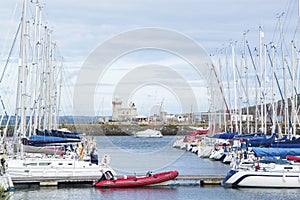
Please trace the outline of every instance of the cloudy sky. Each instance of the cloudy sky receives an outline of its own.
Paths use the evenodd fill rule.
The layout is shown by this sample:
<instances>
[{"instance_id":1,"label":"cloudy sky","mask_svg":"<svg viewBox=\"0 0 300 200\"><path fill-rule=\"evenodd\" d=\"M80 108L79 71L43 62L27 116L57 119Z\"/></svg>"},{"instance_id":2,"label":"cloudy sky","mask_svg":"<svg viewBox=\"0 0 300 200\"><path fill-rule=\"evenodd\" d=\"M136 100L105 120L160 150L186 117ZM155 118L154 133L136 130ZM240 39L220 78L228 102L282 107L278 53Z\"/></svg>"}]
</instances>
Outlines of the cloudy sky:
<instances>
[{"instance_id":1,"label":"cloudy sky","mask_svg":"<svg viewBox=\"0 0 300 200\"><path fill-rule=\"evenodd\" d=\"M91 53L100 45L120 34L133 30L151 27L174 31L187 37L199 44L209 54L214 55L221 49L235 42L238 53L242 51L243 33L247 31L247 37L252 46L258 46L258 31L260 25L264 32L266 42L278 40L278 17L283 14L284 33L287 41L296 40L300 37L297 31L298 13L298 0L254 0L250 1L242 0L189 0L185 1L177 0L92 0L88 1L72 0L68 1L54 0L40 0L43 7L43 19L53 31L53 37L59 47L59 53L64 59L69 86L70 94L67 99L72 101L74 97L72 88L75 84L80 69ZM96 87L94 109L96 114L111 115L111 100L116 97L112 91L112 85L116 85L127 74L126 70L131 66L138 67L151 64L167 66L172 65L179 73L192 87L199 105L190 109L194 111L207 110L208 105L206 85L199 81L199 76L193 76L193 70L181 70L188 68L188 64L175 56L165 55L169 53L150 50L124 56L112 63L106 71L109 75L102 76L102 80L97 80L103 84ZM136 101L141 114L149 114L156 107L163 104L165 110L169 112L182 112L177 98L168 87L160 87L156 84L151 88L149 84L144 87L138 86L127 101ZM1 0L0 7L0 39L1 67L3 66L9 50L20 19L22 0ZM73 113L70 104L64 103L65 113ZM28 14L33 15L35 11L31 8Z\"/></svg>"}]
</instances>

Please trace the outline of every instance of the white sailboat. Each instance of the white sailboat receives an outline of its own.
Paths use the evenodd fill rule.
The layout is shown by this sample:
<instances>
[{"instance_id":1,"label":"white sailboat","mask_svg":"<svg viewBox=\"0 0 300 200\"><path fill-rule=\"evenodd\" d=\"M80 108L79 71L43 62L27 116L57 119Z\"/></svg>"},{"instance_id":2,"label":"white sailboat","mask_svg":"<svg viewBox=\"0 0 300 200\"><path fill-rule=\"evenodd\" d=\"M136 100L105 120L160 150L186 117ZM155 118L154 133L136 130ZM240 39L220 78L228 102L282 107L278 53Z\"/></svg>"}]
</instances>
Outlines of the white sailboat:
<instances>
[{"instance_id":1,"label":"white sailboat","mask_svg":"<svg viewBox=\"0 0 300 200\"><path fill-rule=\"evenodd\" d=\"M96 147L94 142L90 147L85 140L75 143L64 143L64 146L73 146L78 145L76 149L54 152L54 155L40 154L29 154L24 150L40 148L43 147L29 146L23 144L21 139L28 138L35 133L35 130L42 127L48 130L57 129L59 102L57 89L60 85L54 83L55 78L59 74L55 72L56 66L56 45L51 36L51 30L41 22L41 10L43 6L36 0L35 2L31 1L34 5L36 10L36 16L32 18L27 16L27 11L28 5L27 0L24 0L21 22L21 31L17 91L16 100L14 144L15 148L13 154L8 153L6 158L9 167L6 172L13 178L24 177L41 177L45 178L54 177L61 177L63 178L81 176L95 176L100 177L105 171L109 170L115 174L114 170L109 165L109 156L105 155L101 162L98 162L98 156L96 153ZM33 23L33 39L30 36L29 26ZM33 52L29 52L29 42L33 40ZM31 120L26 120L29 115ZM34 82L36 84L26 84ZM31 65L27 64L32 61ZM32 23L29 22L34 19ZM53 145L52 147L58 147Z\"/></svg>"},{"instance_id":2,"label":"white sailboat","mask_svg":"<svg viewBox=\"0 0 300 200\"><path fill-rule=\"evenodd\" d=\"M276 188L300 188L300 166L299 162L295 161L290 161L285 159L281 159L271 158L270 156L280 157L284 157L287 155L299 155L300 152L298 148L291 150L287 148L253 148L252 151L254 152L255 158L250 157L243 160L237 165L230 170L227 175L222 182L223 187L231 187L235 188L240 187L253 187Z\"/></svg>"},{"instance_id":3,"label":"white sailboat","mask_svg":"<svg viewBox=\"0 0 300 200\"><path fill-rule=\"evenodd\" d=\"M98 163L94 163L88 162L78 158L74 155L75 156L63 157L64 158L58 157L44 157L40 158L36 157L31 157L33 158L28 157L24 159L13 159L15 158L8 159L9 167L7 171L12 178L29 177L36 177L51 178L58 177L62 178L91 176L92 177L102 177L103 172L110 171L114 174L116 174L113 169L109 165L109 163L103 163L105 162ZM105 156L106 160L109 157Z\"/></svg>"}]
</instances>

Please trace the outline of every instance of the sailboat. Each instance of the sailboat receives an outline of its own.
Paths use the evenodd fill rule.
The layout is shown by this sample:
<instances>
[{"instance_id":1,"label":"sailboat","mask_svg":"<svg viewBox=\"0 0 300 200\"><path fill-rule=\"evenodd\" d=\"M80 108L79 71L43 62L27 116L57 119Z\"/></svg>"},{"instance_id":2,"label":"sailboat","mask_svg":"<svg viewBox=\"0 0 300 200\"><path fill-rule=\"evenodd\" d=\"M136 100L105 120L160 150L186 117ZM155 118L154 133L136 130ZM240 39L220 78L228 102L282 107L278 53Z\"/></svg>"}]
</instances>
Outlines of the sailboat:
<instances>
[{"instance_id":1,"label":"sailboat","mask_svg":"<svg viewBox=\"0 0 300 200\"><path fill-rule=\"evenodd\" d=\"M9 166L6 171L12 178L25 177L38 177L49 178L58 177L63 178L81 176L101 176L105 171L109 170L115 174L114 170L109 165L109 156L105 154L101 162L99 162L96 146L94 141L90 141L76 133L64 130L59 130L57 125L59 121L60 93L62 74L61 66L57 68L56 51L56 43L52 40L51 31L41 20L43 7L38 0L29 2L24 0L22 15L20 26L20 47L19 56L18 77L16 95L16 103L14 131L14 136L12 144L6 144L7 147L13 147L13 152L6 151L6 160ZM30 4L34 4L36 13L34 17L27 17L27 11Z\"/></svg>"}]
</instances>

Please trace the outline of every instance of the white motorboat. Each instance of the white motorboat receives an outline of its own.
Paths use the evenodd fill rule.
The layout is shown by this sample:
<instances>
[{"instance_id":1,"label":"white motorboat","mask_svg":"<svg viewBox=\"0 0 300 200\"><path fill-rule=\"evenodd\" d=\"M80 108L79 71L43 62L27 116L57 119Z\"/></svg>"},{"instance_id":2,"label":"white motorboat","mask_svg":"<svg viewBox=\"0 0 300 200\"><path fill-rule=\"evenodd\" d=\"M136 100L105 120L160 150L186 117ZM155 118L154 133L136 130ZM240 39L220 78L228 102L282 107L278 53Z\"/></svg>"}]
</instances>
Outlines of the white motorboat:
<instances>
[{"instance_id":1,"label":"white motorboat","mask_svg":"<svg viewBox=\"0 0 300 200\"><path fill-rule=\"evenodd\" d=\"M160 131L151 129L147 129L143 131L139 131L134 134L135 137L146 137L155 138L153 137L158 138L163 137L162 133Z\"/></svg>"}]
</instances>

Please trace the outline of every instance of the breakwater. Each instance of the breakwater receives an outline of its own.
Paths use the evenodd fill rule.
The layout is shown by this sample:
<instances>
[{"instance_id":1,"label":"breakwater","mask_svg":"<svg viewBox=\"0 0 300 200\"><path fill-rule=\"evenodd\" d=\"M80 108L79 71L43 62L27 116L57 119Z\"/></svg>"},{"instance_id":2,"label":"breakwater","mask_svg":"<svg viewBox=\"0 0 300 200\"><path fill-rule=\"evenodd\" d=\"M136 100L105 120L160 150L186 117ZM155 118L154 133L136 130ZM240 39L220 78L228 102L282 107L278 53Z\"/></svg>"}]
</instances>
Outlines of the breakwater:
<instances>
[{"instance_id":1,"label":"breakwater","mask_svg":"<svg viewBox=\"0 0 300 200\"><path fill-rule=\"evenodd\" d=\"M64 125L63 127L75 132L81 133L85 133L86 135L97 136L128 136L132 135L136 132L141 131L148 129L151 129L160 130L163 135L167 136L182 135L186 134L187 130L188 130L188 126L176 125L110 125L104 124L106 125L98 124L77 124L75 125Z\"/></svg>"}]
</instances>

